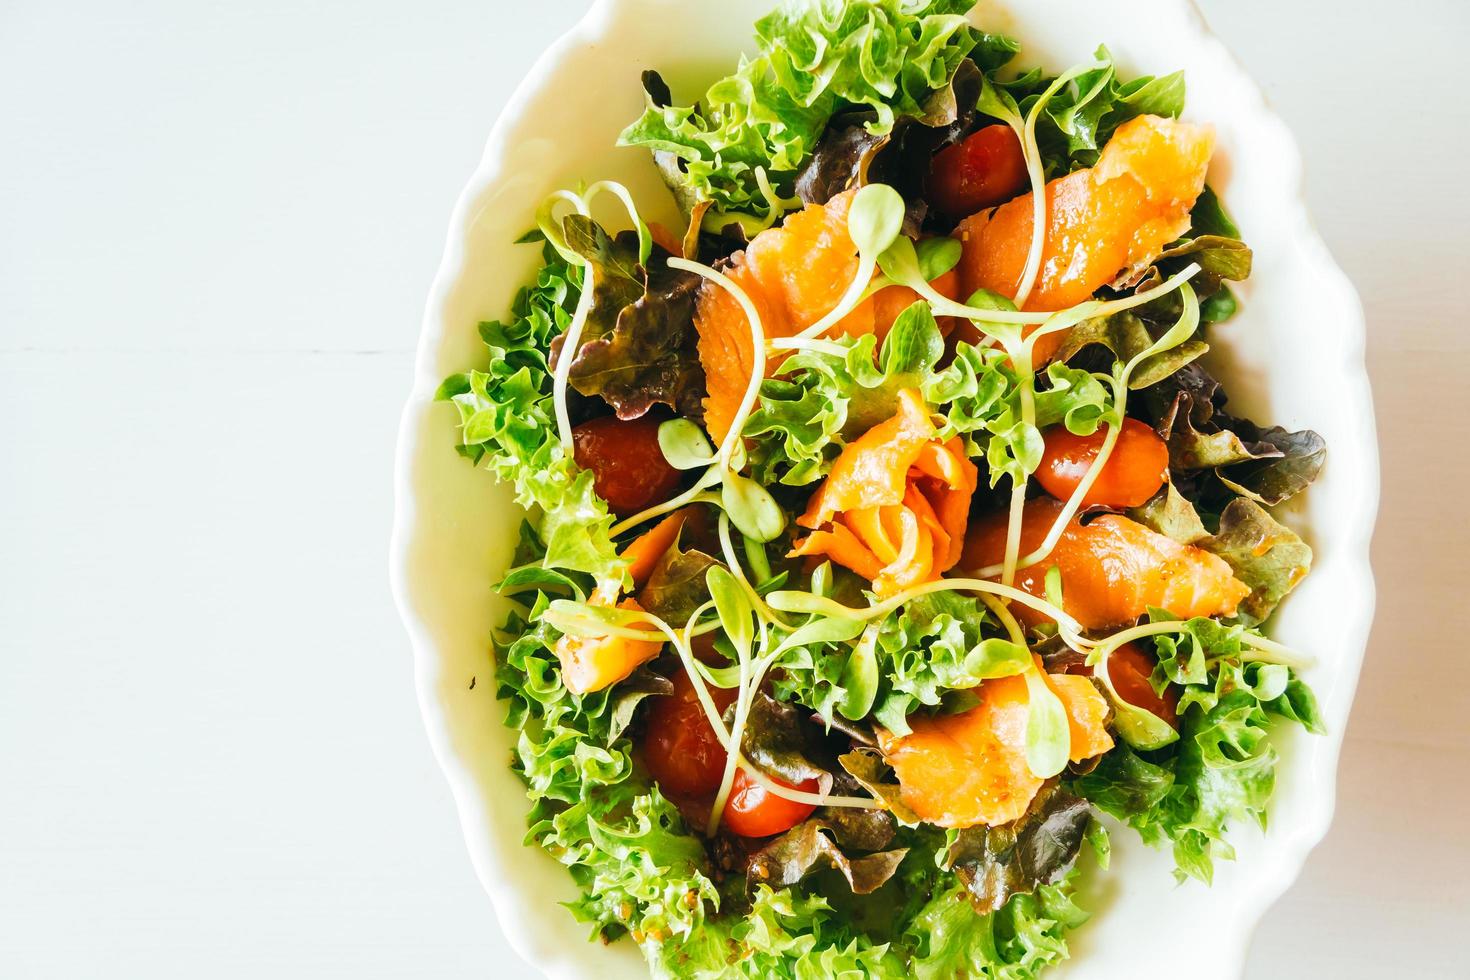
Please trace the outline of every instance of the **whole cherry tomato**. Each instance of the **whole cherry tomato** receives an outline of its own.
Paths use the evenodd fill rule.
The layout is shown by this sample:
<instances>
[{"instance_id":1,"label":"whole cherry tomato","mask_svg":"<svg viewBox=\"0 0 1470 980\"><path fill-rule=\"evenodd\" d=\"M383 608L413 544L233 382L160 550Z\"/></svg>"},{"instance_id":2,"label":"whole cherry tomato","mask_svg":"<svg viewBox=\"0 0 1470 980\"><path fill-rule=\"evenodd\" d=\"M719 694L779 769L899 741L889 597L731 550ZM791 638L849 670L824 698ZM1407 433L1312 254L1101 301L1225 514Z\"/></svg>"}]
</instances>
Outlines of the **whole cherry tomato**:
<instances>
[{"instance_id":1,"label":"whole cherry tomato","mask_svg":"<svg viewBox=\"0 0 1470 980\"><path fill-rule=\"evenodd\" d=\"M682 670L672 678L674 689L672 695L652 698L642 747L645 765L662 789L676 794L694 796L715 793L719 788L726 762L726 753L710 724L687 673ZM710 687L710 693L717 709L723 712L736 697L733 690Z\"/></svg>"},{"instance_id":2,"label":"whole cherry tomato","mask_svg":"<svg viewBox=\"0 0 1470 980\"><path fill-rule=\"evenodd\" d=\"M1128 703L1148 711L1177 728L1178 692L1171 685L1161 697L1155 690L1149 679L1156 663L1155 658L1133 643L1125 643L1110 654L1108 660L1108 676L1119 696Z\"/></svg>"},{"instance_id":3,"label":"whole cherry tomato","mask_svg":"<svg viewBox=\"0 0 1470 980\"><path fill-rule=\"evenodd\" d=\"M968 216L984 208L1002 203L1017 194L1030 181L1019 139L1008 125L998 124L982 128L965 139L942 150L933 159L926 197L939 211L954 217Z\"/></svg>"},{"instance_id":4,"label":"whole cherry tomato","mask_svg":"<svg viewBox=\"0 0 1470 980\"><path fill-rule=\"evenodd\" d=\"M649 416L624 421L610 415L592 419L573 428L574 457L577 465L593 472L595 490L618 516L628 516L672 497L680 485L681 474L665 460L658 442L659 421Z\"/></svg>"},{"instance_id":5,"label":"whole cherry tomato","mask_svg":"<svg viewBox=\"0 0 1470 980\"><path fill-rule=\"evenodd\" d=\"M1167 445L1149 426L1135 419L1125 418L1117 441L1097 478L1082 500L1083 504L1116 507L1134 507L1145 503L1160 489L1167 477L1169 459ZM1059 423L1044 432L1045 450L1036 477L1044 489L1055 498L1066 502L1090 468L1104 441L1106 431L1102 426L1090 436L1076 436Z\"/></svg>"},{"instance_id":6,"label":"whole cherry tomato","mask_svg":"<svg viewBox=\"0 0 1470 980\"><path fill-rule=\"evenodd\" d=\"M734 781L722 815L724 823L732 833L746 837L766 837L784 832L807 818L816 808L811 805L790 800L770 792L741 769L736 769ZM777 780L781 785L807 792L817 792L821 786L814 778L796 786Z\"/></svg>"}]
</instances>

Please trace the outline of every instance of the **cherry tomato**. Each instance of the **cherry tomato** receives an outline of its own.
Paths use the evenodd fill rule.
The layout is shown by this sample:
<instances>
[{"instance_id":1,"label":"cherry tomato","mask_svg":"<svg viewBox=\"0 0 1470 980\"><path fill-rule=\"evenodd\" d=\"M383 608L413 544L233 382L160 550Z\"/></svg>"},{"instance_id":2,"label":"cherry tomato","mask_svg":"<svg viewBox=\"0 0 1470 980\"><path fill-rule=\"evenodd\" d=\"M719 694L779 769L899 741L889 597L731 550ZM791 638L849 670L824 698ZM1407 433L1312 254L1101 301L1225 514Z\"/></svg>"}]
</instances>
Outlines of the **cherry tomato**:
<instances>
[{"instance_id":1,"label":"cherry tomato","mask_svg":"<svg viewBox=\"0 0 1470 980\"><path fill-rule=\"evenodd\" d=\"M658 784L667 792L692 796L716 793L719 787L726 762L726 754L707 718L687 673L682 670L672 678L674 689L672 695L652 699L642 748L645 765ZM735 698L735 691L710 687L710 692L717 708L723 712Z\"/></svg>"},{"instance_id":2,"label":"cherry tomato","mask_svg":"<svg viewBox=\"0 0 1470 980\"><path fill-rule=\"evenodd\" d=\"M1149 680L1156 662L1152 656L1133 643L1125 643L1110 654L1108 660L1108 676L1119 696L1128 703L1151 712L1177 728L1177 717L1178 693L1171 685L1161 697L1155 690Z\"/></svg>"},{"instance_id":3,"label":"cherry tomato","mask_svg":"<svg viewBox=\"0 0 1470 980\"><path fill-rule=\"evenodd\" d=\"M784 832L807 818L815 810L815 806L794 801L776 795L747 775L743 769L737 769L722 816L724 824L735 834L746 837L766 837ZM820 786L814 778L794 787L777 779L782 785L808 792L817 792Z\"/></svg>"},{"instance_id":4,"label":"cherry tomato","mask_svg":"<svg viewBox=\"0 0 1470 980\"><path fill-rule=\"evenodd\" d=\"M926 196L942 213L957 217L967 216L984 208L999 204L1016 195L1029 181L1025 159L1018 139L1009 125L997 124L980 129L963 140L942 150L934 156Z\"/></svg>"},{"instance_id":5,"label":"cherry tomato","mask_svg":"<svg viewBox=\"0 0 1470 980\"><path fill-rule=\"evenodd\" d=\"M678 488L682 475L664 459L658 443L659 420L648 416L626 421L611 415L592 419L573 428L574 458L579 467L593 471L595 490L618 516L628 516L672 497Z\"/></svg>"},{"instance_id":6,"label":"cherry tomato","mask_svg":"<svg viewBox=\"0 0 1470 980\"><path fill-rule=\"evenodd\" d=\"M1134 507L1145 503L1159 490L1167 477L1168 453L1166 444L1149 426L1135 419L1125 418L1118 440L1097 478L1083 499L1083 504L1116 507ZM1076 436L1059 423L1044 432L1045 450L1036 477L1046 491L1058 500L1067 501L1089 469L1105 438L1105 428L1101 427L1090 436Z\"/></svg>"}]
</instances>

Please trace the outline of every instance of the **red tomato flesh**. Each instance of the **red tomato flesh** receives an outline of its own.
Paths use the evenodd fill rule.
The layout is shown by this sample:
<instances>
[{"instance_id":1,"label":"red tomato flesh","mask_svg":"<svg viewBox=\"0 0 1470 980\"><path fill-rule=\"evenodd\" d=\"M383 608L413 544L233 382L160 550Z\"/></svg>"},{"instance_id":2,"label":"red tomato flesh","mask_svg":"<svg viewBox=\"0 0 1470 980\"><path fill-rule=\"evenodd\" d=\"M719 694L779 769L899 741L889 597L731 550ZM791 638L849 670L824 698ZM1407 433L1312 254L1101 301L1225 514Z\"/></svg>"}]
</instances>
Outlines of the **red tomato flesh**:
<instances>
[{"instance_id":1,"label":"red tomato flesh","mask_svg":"<svg viewBox=\"0 0 1470 980\"><path fill-rule=\"evenodd\" d=\"M772 793L741 769L736 769L731 791L722 814L724 823L731 832L744 837L764 837L782 833L800 823L814 812L815 806L786 799ZM813 779L796 786L777 780L782 786L814 793L820 789L819 783Z\"/></svg>"},{"instance_id":2,"label":"red tomato flesh","mask_svg":"<svg viewBox=\"0 0 1470 980\"><path fill-rule=\"evenodd\" d=\"M687 673L682 670L672 678L674 689L672 695L652 699L643 745L644 762L650 773L665 792L693 796L716 793L721 782L726 762L726 754L701 705ZM735 691L711 687L710 694L717 708L722 712L735 700Z\"/></svg>"},{"instance_id":3,"label":"red tomato flesh","mask_svg":"<svg viewBox=\"0 0 1470 980\"><path fill-rule=\"evenodd\" d=\"M1019 139L1008 125L998 124L983 128L961 141L942 150L933 158L926 197L939 211L954 217L963 217L1010 199L1028 185L1029 179Z\"/></svg>"},{"instance_id":4,"label":"red tomato flesh","mask_svg":"<svg viewBox=\"0 0 1470 980\"><path fill-rule=\"evenodd\" d=\"M658 444L659 421L649 416L631 420L621 420L612 415L589 420L573 428L574 459L578 466L592 471L596 493L604 499L616 515L628 516L671 498L679 487L681 476L664 458Z\"/></svg>"},{"instance_id":5,"label":"red tomato flesh","mask_svg":"<svg viewBox=\"0 0 1470 980\"><path fill-rule=\"evenodd\" d=\"M1164 720L1173 727L1177 728L1178 691L1170 686L1162 697L1156 692L1149 679L1156 664L1155 658L1134 643L1125 643L1110 654L1108 660L1108 676L1119 696L1130 704L1148 711Z\"/></svg>"},{"instance_id":6,"label":"red tomato flesh","mask_svg":"<svg viewBox=\"0 0 1470 980\"><path fill-rule=\"evenodd\" d=\"M1123 508L1141 506L1162 488L1168 472L1168 450L1166 444L1148 425L1135 419L1125 418L1117 442L1097 478L1083 499L1082 504ZM1035 478L1050 495L1061 501L1068 500L1092 465L1104 441L1106 427L1101 427L1090 436L1076 436L1059 423L1044 432L1045 450Z\"/></svg>"}]
</instances>

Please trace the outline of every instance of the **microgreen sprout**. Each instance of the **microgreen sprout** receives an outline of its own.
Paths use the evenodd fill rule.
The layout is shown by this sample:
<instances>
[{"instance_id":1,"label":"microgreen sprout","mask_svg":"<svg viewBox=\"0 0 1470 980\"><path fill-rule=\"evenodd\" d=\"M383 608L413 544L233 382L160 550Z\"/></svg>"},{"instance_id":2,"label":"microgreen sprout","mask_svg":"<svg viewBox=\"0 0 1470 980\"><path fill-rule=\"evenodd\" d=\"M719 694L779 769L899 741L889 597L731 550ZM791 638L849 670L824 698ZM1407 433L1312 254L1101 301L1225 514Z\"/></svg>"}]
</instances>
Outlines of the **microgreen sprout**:
<instances>
[{"instance_id":1,"label":"microgreen sprout","mask_svg":"<svg viewBox=\"0 0 1470 980\"><path fill-rule=\"evenodd\" d=\"M858 249L858 266L852 282L834 308L796 336L804 339L819 337L849 313L864 297L877 267L878 257L898 239L903 238L902 227L906 204L896 190L886 184L874 183L862 187L854 196L848 211L847 224L849 236Z\"/></svg>"},{"instance_id":2,"label":"microgreen sprout","mask_svg":"<svg viewBox=\"0 0 1470 980\"><path fill-rule=\"evenodd\" d=\"M557 204L570 204L576 213L585 216L590 215L591 201L600 193L606 191L617 197L625 207L639 240L639 264L646 266L651 255L652 243L651 232L640 216L632 196L624 185L608 179L592 183L581 195L567 190L560 190L550 195L537 211L536 220L541 232L566 261L583 269L583 287L574 314L563 335L562 352L553 371L553 405L562 452L567 458L573 455L572 430L567 404L567 391L572 363L580 346L581 335L592 306L592 265L590 260L570 250L561 231L561 222L554 218Z\"/></svg>"}]
</instances>

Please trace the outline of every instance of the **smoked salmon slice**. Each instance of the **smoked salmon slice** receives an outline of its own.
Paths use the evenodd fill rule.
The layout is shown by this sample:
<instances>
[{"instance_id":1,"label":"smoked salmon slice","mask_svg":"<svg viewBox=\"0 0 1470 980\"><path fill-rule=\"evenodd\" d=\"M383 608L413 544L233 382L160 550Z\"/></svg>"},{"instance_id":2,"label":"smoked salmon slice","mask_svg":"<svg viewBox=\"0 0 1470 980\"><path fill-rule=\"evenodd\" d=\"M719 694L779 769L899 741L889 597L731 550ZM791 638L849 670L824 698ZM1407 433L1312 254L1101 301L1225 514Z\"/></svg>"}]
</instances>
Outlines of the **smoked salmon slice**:
<instances>
[{"instance_id":1,"label":"smoked salmon slice","mask_svg":"<svg viewBox=\"0 0 1470 980\"><path fill-rule=\"evenodd\" d=\"M1144 269L1166 245L1182 236L1190 226L1190 211L1203 188L1214 142L1213 131L1207 127L1146 114L1122 124L1102 150L1097 166L1054 179L1045 186L1047 231L1038 279L1023 308L1038 311L1062 310L1082 302L1123 273ZM1011 297L1017 292L1031 245L1035 198L1029 192L995 209L970 216L956 230L964 248L959 268L965 296L984 288Z\"/></svg>"},{"instance_id":2,"label":"smoked salmon slice","mask_svg":"<svg viewBox=\"0 0 1470 980\"><path fill-rule=\"evenodd\" d=\"M1231 567L1221 558L1201 549L1176 542L1120 515L1105 514L1084 525L1075 518L1067 525L1051 555L1036 564L1017 570L1015 586L1039 598L1045 596L1045 576L1052 566L1060 568L1064 609L1086 629L1102 629L1135 623L1151 606L1166 609L1180 617L1233 615L1239 602L1251 593L1249 587L1234 577ZM970 533L959 565L972 571L1003 561L1007 529L1007 514L999 511L977 522ZM1023 511L1020 553L1024 555L1038 548L1064 505L1044 496L1028 502ZM1012 610L1021 618L1036 623L1038 615L1016 604Z\"/></svg>"},{"instance_id":3,"label":"smoked salmon slice","mask_svg":"<svg viewBox=\"0 0 1470 980\"><path fill-rule=\"evenodd\" d=\"M847 216L856 188L833 197L826 205L810 205L787 216L781 226L758 233L722 272L751 297L767 338L793 336L820 320L838 304L857 273L860 259L847 230ZM739 302L724 288L707 281L700 288L694 320L699 339L698 352L706 374L705 425L716 440L724 439L747 389L754 362L750 325ZM891 286L860 303L825 335L829 337L877 334L881 341L899 313L919 297L907 287ZM952 270L933 281L934 288L952 299L956 294L960 277ZM767 375L774 375L783 357L775 355L767 360Z\"/></svg>"},{"instance_id":4,"label":"smoked salmon slice","mask_svg":"<svg viewBox=\"0 0 1470 980\"><path fill-rule=\"evenodd\" d=\"M897 738L880 730L880 747L899 778L901 800L921 818L942 827L959 828L980 824L997 825L1021 818L1044 781L1031 772L1026 759L1026 732L1030 697L1024 675L984 681L975 691L981 702L975 707L957 714L910 717L911 734ZM1043 674L1068 713L1071 737L1070 760L1079 761L1112 749L1114 742L1105 725L1109 716L1107 701L1088 678Z\"/></svg>"},{"instance_id":5,"label":"smoked salmon slice","mask_svg":"<svg viewBox=\"0 0 1470 980\"><path fill-rule=\"evenodd\" d=\"M615 636L583 637L564 635L556 643L555 652L561 664L563 684L573 693L584 694L605 688L626 678L641 664L656 657L663 647L663 641L644 641ZM620 556L628 561L628 573L635 587L642 587L660 559L678 540L680 532L694 510L687 507L671 514L627 545ZM598 583L589 599L591 605L610 606L640 612L644 609L632 596L619 601L620 583L613 578Z\"/></svg>"},{"instance_id":6,"label":"smoked salmon slice","mask_svg":"<svg viewBox=\"0 0 1470 980\"><path fill-rule=\"evenodd\" d=\"M971 501L978 479L977 467L966 457L961 439L939 440L928 408L916 389L903 389L898 395L899 409L893 417L871 428L844 449L797 523L816 532L795 544L792 555L824 555L873 582L875 593L886 596L934 579L960 560Z\"/></svg>"}]
</instances>

